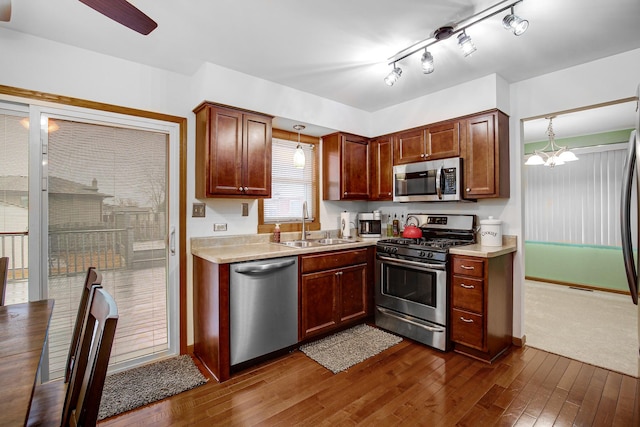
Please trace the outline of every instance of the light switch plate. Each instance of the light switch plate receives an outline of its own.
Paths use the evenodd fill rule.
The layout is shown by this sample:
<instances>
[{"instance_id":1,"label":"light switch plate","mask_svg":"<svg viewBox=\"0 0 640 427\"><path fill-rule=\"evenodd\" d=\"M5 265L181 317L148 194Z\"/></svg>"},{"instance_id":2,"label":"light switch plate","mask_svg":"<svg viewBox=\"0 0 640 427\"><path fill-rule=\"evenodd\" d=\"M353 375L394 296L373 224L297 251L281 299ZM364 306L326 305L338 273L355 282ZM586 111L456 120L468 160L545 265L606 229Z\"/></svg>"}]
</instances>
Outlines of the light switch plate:
<instances>
[{"instance_id":1,"label":"light switch plate","mask_svg":"<svg viewBox=\"0 0 640 427\"><path fill-rule=\"evenodd\" d=\"M242 216L248 216L248 203L242 203Z\"/></svg>"},{"instance_id":2,"label":"light switch plate","mask_svg":"<svg viewBox=\"0 0 640 427\"><path fill-rule=\"evenodd\" d=\"M225 223L215 223L214 226L214 231L227 231L227 224Z\"/></svg>"},{"instance_id":3,"label":"light switch plate","mask_svg":"<svg viewBox=\"0 0 640 427\"><path fill-rule=\"evenodd\" d=\"M205 207L205 203L193 203L192 212L192 217L205 217L205 211L206 211Z\"/></svg>"}]
</instances>

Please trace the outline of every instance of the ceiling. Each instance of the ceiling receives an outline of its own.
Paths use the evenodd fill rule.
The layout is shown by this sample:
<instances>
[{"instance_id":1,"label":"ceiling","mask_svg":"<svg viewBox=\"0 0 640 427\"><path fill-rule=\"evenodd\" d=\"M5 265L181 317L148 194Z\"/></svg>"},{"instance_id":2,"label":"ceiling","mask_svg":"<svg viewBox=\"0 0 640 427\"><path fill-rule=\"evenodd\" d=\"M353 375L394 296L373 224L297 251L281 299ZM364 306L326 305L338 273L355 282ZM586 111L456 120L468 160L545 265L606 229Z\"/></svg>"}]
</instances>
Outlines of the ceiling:
<instances>
[{"instance_id":1,"label":"ceiling","mask_svg":"<svg viewBox=\"0 0 640 427\"><path fill-rule=\"evenodd\" d=\"M390 70L388 58L416 42L430 37L435 29L459 21L502 1L496 0L327 0L216 0L129 0L159 24L149 36L141 35L109 19L76 0L13 0L11 21L0 23L1 27L191 76L205 61L371 112L494 73L511 83L640 47L640 0L525 0L515 6L515 13L531 22L528 31L518 38L502 28L501 21L506 11L469 28L466 33L473 38L477 51L469 57L463 58L454 36L429 48L435 58L435 73L423 75L419 64L420 52L398 62L403 71L401 79L391 88L382 81Z\"/></svg>"}]
</instances>

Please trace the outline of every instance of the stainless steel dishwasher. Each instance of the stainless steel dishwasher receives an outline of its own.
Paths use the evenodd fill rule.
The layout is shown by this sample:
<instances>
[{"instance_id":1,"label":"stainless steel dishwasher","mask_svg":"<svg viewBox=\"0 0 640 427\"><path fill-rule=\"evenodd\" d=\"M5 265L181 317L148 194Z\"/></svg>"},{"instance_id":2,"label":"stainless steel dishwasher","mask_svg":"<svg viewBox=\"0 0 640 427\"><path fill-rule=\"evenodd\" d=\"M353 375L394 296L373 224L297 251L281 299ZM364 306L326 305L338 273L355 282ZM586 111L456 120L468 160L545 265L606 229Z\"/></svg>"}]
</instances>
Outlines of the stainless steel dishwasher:
<instances>
[{"instance_id":1,"label":"stainless steel dishwasher","mask_svg":"<svg viewBox=\"0 0 640 427\"><path fill-rule=\"evenodd\" d=\"M297 343L298 313L297 257L281 258L230 264L230 353L231 365L235 365Z\"/></svg>"}]
</instances>

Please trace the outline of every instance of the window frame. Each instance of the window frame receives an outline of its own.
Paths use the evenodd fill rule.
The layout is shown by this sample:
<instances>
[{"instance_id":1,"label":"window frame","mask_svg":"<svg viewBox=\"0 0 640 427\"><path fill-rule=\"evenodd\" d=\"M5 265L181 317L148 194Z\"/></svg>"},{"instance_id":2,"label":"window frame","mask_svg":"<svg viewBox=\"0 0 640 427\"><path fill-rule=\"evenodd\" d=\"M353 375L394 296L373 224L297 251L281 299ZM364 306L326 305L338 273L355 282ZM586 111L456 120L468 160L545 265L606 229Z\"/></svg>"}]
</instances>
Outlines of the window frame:
<instances>
[{"instance_id":1,"label":"window frame","mask_svg":"<svg viewBox=\"0 0 640 427\"><path fill-rule=\"evenodd\" d=\"M312 196L314 200L314 205L316 208L316 212L309 212L314 219L305 223L307 231L316 231L321 229L320 218L320 202L319 191L320 185L319 178L320 138L314 137L308 135L300 134L300 142L313 145L315 153L313 161L307 163L306 167L312 166L313 170L313 180L316 185L314 186L315 190ZM273 223L265 223L264 218L264 199L258 199L258 220L257 233L273 233L275 226ZM273 128L272 131L272 138L289 141L296 145L298 141L298 133ZM282 232L301 232L302 228L302 221L298 222L288 222L279 224Z\"/></svg>"}]
</instances>

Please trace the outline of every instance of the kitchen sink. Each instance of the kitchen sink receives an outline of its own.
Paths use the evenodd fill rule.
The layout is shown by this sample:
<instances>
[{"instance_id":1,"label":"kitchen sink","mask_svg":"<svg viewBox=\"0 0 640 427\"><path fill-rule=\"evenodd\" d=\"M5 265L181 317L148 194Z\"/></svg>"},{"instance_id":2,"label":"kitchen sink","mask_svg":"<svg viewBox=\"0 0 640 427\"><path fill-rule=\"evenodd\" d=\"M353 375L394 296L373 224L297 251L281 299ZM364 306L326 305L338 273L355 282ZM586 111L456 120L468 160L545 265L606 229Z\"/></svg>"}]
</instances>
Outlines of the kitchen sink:
<instances>
[{"instance_id":1,"label":"kitchen sink","mask_svg":"<svg viewBox=\"0 0 640 427\"><path fill-rule=\"evenodd\" d=\"M280 244L292 247L302 248L307 247L314 246L314 242L307 240L306 241L302 240L297 240L293 241L286 241L280 242Z\"/></svg>"},{"instance_id":2,"label":"kitchen sink","mask_svg":"<svg viewBox=\"0 0 640 427\"><path fill-rule=\"evenodd\" d=\"M338 244L349 243L353 241L343 239L333 238L325 238L314 241L321 245L329 245Z\"/></svg>"},{"instance_id":3,"label":"kitchen sink","mask_svg":"<svg viewBox=\"0 0 640 427\"><path fill-rule=\"evenodd\" d=\"M349 243L353 242L353 240L349 240L336 238L324 238L320 239L298 240L287 241L283 241L279 243L290 247L302 248L316 246L322 246Z\"/></svg>"}]
</instances>

